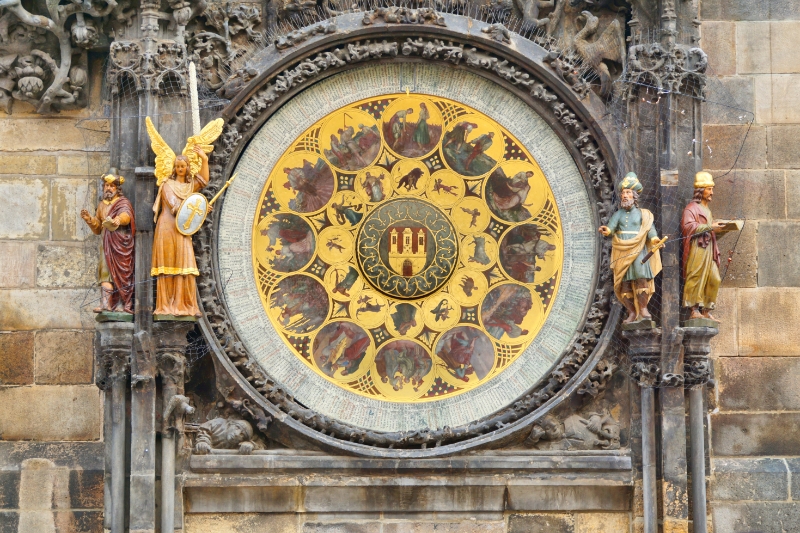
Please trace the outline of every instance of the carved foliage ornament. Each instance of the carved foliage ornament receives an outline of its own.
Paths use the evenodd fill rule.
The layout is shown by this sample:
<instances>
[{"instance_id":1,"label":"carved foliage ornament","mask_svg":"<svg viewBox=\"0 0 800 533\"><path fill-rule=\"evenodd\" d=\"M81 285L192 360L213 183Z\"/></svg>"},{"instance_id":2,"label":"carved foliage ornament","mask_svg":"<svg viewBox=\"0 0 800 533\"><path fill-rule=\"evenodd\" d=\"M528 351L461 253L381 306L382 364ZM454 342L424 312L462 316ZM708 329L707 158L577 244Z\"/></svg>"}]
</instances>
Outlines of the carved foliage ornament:
<instances>
[{"instance_id":1,"label":"carved foliage ornament","mask_svg":"<svg viewBox=\"0 0 800 533\"><path fill-rule=\"evenodd\" d=\"M326 50L270 77L227 123L212 161L210 191L217 190L223 182L224 167L240 144L260 123L259 119L289 91L314 81L323 72L362 62L400 55L456 64L463 63L470 68L487 72L525 91L565 133L580 155L581 163L586 169L597 199L600 216L604 222L612 208L612 184L605 160L592 133L569 105L522 67L474 47L467 48L460 43L421 37L375 41L358 41ZM511 424L535 410L557 394L581 368L597 345L609 317L612 288L608 273L609 247L602 249L599 281L587 320L576 336L572 347L548 378L512 405L487 417L461 427L409 432L383 433L368 431L333 420L296 403L289 394L267 376L245 350L229 318L213 273L213 224L208 224L202 229L195 240L200 277L198 285L205 312L219 346L238 369L242 376L275 407L302 424L339 439L383 447L424 447L465 440Z\"/></svg>"}]
</instances>

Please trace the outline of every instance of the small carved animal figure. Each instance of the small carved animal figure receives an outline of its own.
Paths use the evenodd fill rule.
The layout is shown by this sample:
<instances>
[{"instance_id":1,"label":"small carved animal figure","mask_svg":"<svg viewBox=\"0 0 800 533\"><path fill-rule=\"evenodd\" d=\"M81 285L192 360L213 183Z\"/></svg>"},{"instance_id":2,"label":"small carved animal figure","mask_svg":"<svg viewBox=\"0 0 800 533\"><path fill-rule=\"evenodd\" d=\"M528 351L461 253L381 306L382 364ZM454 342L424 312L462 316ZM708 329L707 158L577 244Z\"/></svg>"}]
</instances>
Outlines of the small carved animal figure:
<instances>
[{"instance_id":1,"label":"small carved animal figure","mask_svg":"<svg viewBox=\"0 0 800 533\"><path fill-rule=\"evenodd\" d=\"M412 189L417 189L417 181L421 178L422 174L422 170L418 168L414 168L399 180L397 186L398 189L404 187L408 192Z\"/></svg>"}]
</instances>

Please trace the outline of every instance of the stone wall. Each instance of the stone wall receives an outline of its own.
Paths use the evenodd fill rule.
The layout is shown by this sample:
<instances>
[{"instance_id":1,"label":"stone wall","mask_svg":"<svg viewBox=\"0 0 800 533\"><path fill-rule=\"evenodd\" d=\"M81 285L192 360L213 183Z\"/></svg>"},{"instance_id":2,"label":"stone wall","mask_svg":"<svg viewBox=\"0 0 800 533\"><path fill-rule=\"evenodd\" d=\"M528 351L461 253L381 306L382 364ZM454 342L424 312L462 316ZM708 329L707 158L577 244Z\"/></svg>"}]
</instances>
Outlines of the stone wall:
<instances>
[{"instance_id":1,"label":"stone wall","mask_svg":"<svg viewBox=\"0 0 800 533\"><path fill-rule=\"evenodd\" d=\"M27 104L16 104L13 115L0 114L0 270L0 504L0 532L75 532L102 531L103 485L102 394L94 383L93 354L94 321L91 310L96 304L95 274L98 242L78 215L82 208L92 209L96 204L98 174L108 169L108 121L92 119L100 113L99 73L103 62L95 62L92 101L95 105L87 110L48 117L34 114Z\"/></svg>"},{"instance_id":2,"label":"stone wall","mask_svg":"<svg viewBox=\"0 0 800 533\"><path fill-rule=\"evenodd\" d=\"M800 462L787 456L797 456L800 437L800 390L797 385L800 374L800 270L797 263L800 251L800 55L796 47L800 33L800 4L795 0L702 0L702 46L709 54L709 63L726 93L736 99L740 107L755 111L755 117L735 171L718 180L712 209L718 218L743 217L747 220L721 293L718 316L724 323L714 345L718 385L715 410L710 414L712 470L709 497L715 532L788 531L800 529L800 511L793 501L800 497ZM712 147L714 158L705 157L706 166L720 175L732 167L745 126L738 121L738 112L719 110L705 113L704 140ZM735 237L727 237L719 242L724 261Z\"/></svg>"}]
</instances>

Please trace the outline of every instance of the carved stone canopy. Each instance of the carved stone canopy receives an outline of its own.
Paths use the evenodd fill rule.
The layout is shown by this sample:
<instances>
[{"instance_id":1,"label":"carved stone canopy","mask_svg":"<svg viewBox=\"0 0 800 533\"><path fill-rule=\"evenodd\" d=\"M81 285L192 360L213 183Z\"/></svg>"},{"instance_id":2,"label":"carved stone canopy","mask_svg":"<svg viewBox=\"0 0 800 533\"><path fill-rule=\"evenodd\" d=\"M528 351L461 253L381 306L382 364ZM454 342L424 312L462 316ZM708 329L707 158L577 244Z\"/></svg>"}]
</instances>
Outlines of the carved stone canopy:
<instances>
[{"instance_id":1,"label":"carved stone canopy","mask_svg":"<svg viewBox=\"0 0 800 533\"><path fill-rule=\"evenodd\" d=\"M435 81L458 75L473 87L484 87L494 98L471 97L465 88L459 96L493 117L540 160L544 175L555 191L569 183L557 181L571 167L575 171L574 192L585 197L585 214L566 219L569 226L591 234L611 211L613 152L602 131L604 106L592 93L581 100L542 62L548 53L534 43L510 34L509 44L473 27L472 21L458 15L444 15L434 24L394 24L373 16L365 26L363 13L335 17L336 33L319 32L284 52L270 46L248 64L257 72L225 111L226 125L211 162L211 194L236 170L242 173L215 210L213 223L205 226L196 239L199 285L204 315L201 325L216 359L216 368L228 375L217 385L229 402L248 401L283 427L280 433L290 439L308 439L324 449L379 456L434 456L506 442L530 433L530 424L581 389L606 351L620 311L610 303L612 288L608 273L608 248L596 240L578 247L576 237L564 239L565 271L589 266L585 293L563 309L578 310L574 324L556 312L545 326L548 331L566 328L559 338L524 349L519 365L549 352L551 359L537 363L541 369L507 390L483 391L500 399L474 405L475 415L448 415L445 409L440 416L453 424L438 424L434 407L420 420L379 427L370 419L360 423L342 411L334 416L308 392L279 369L282 359L266 357L242 311L243 301L236 291L245 272L230 275L238 253L250 258L250 250L236 250L230 222L256 213L243 211L240 200L256 193L255 175L267 176L275 163L262 165L249 149L277 136L263 133L280 125L289 128L285 117L309 115L299 122L312 126L315 116L325 117L325 109L297 108L299 93L334 96L346 88L358 102L359 87L373 86L374 95L402 93L404 81L435 95ZM547 146L539 144L505 110L514 108L547 126L550 151L564 153L565 160L546 159ZM283 346L301 335L275 337L272 350L290 350ZM555 305L567 305L565 290L555 296ZM502 233L517 221L494 230ZM347 175L347 169L338 169L336 176ZM567 218L567 204L558 204ZM284 147L270 146L280 154Z\"/></svg>"}]
</instances>

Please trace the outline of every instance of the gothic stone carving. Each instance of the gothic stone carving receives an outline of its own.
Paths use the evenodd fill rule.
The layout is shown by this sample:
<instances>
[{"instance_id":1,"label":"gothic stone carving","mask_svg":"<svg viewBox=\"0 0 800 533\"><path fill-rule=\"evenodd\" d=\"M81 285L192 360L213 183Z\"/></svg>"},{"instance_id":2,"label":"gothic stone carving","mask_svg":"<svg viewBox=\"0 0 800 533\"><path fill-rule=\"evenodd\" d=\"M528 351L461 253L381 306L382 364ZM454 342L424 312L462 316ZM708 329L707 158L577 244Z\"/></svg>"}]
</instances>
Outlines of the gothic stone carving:
<instances>
[{"instance_id":1,"label":"gothic stone carving","mask_svg":"<svg viewBox=\"0 0 800 533\"><path fill-rule=\"evenodd\" d=\"M553 122L563 128L580 155L596 195L601 222L605 222L611 210L612 184L605 158L591 132L575 112L531 72L503 58L465 44L424 37L387 39L380 42L358 41L328 49L308 58L300 60L292 66L268 78L252 98L239 108L226 125L211 163L211 182L207 191L214 193L222 184L223 169L239 143L254 131L260 115L266 112L289 91L312 82L323 72L353 64L398 55L465 65L470 68L486 71L526 92L533 99L541 103ZM379 433L345 425L297 404L288 393L270 379L248 355L231 324L213 275L213 224L206 224L198 234L196 254L201 275L198 285L205 313L217 342L239 371L266 400L295 420L323 434L347 441L392 448L439 446L472 438L513 423L541 406L560 391L580 369L597 345L609 317L612 286L608 273L609 249L606 245L602 251L600 279L588 318L573 347L547 379L511 406L486 418L462 427L399 433Z\"/></svg>"},{"instance_id":2,"label":"gothic stone carving","mask_svg":"<svg viewBox=\"0 0 800 533\"><path fill-rule=\"evenodd\" d=\"M256 448L253 440L253 429L250 423L244 420L220 417L208 421L198 426L198 434L195 442L194 453L200 455L208 454L217 449L237 449L240 454L248 455Z\"/></svg>"},{"instance_id":3,"label":"gothic stone carving","mask_svg":"<svg viewBox=\"0 0 800 533\"><path fill-rule=\"evenodd\" d=\"M604 402L598 409L579 414L575 413L567 417L563 422L552 416L547 416L534 424L524 445L542 450L582 450L599 449L608 450L620 448L620 424L612 415L609 406Z\"/></svg>"}]
</instances>

